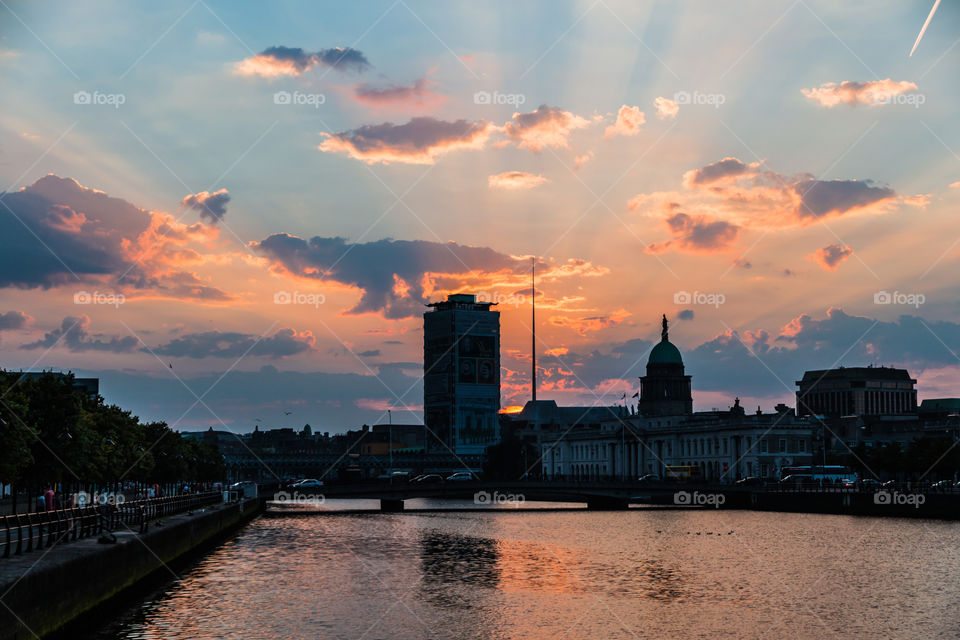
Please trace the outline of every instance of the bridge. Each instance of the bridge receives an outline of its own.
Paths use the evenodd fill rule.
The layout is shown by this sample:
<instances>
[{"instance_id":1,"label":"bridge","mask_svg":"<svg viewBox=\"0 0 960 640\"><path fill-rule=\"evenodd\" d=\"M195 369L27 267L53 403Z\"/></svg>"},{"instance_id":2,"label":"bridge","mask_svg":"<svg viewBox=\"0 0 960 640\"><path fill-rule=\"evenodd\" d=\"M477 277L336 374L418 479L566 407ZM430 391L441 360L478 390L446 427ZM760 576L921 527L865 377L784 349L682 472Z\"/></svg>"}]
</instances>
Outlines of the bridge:
<instances>
[{"instance_id":1,"label":"bridge","mask_svg":"<svg viewBox=\"0 0 960 640\"><path fill-rule=\"evenodd\" d=\"M399 482L393 483L330 484L321 490L324 499L374 499L380 501L380 510L384 512L403 512L405 500L421 498L434 499L473 500L479 506L488 503L512 500L573 503L585 503L588 509L627 509L632 504L656 504L665 505L684 504L675 501L675 494L682 492L703 494L730 493L738 491L732 486L712 487L664 483L610 482L506 481L461 481L430 484ZM295 501L308 492L303 492L298 496L291 492L279 492L280 502L285 500ZM704 504L690 506L714 506Z\"/></svg>"},{"instance_id":2,"label":"bridge","mask_svg":"<svg viewBox=\"0 0 960 640\"><path fill-rule=\"evenodd\" d=\"M622 510L638 504L711 509L715 508L902 517L920 517L960 520L960 488L941 490L904 484L880 488L831 486L819 487L785 486L775 482L749 486L726 484L657 483L621 481L501 481L480 480L430 484L397 482L334 484L322 487L322 499L379 499L381 512L403 512L404 501L419 498L475 501L479 510L486 504L508 502L549 502L585 504L590 510ZM276 490L261 484L264 497L269 501ZM293 503L306 496L286 493L286 498Z\"/></svg>"}]
</instances>

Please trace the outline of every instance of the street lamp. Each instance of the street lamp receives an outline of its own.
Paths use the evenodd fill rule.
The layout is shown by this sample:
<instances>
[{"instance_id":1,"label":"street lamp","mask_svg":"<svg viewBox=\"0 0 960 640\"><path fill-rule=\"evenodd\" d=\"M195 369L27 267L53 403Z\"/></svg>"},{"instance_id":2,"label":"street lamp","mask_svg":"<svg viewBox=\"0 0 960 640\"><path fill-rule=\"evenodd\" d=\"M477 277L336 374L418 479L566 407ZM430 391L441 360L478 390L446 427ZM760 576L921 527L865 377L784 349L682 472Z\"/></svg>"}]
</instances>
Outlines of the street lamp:
<instances>
[{"instance_id":1,"label":"street lamp","mask_svg":"<svg viewBox=\"0 0 960 640\"><path fill-rule=\"evenodd\" d=\"M389 473L390 475L389 482L392 486L393 476L393 460L392 449L393 451L392 442L392 415L391 410L388 409L388 433L389 467Z\"/></svg>"}]
</instances>

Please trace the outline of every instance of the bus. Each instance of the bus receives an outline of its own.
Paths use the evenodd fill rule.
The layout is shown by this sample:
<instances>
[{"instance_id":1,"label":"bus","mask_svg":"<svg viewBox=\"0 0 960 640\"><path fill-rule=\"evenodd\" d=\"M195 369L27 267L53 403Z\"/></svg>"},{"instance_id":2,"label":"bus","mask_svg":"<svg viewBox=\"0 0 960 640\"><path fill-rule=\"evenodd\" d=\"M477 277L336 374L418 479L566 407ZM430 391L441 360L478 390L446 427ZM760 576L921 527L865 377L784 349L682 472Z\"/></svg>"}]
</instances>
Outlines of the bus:
<instances>
[{"instance_id":1,"label":"bus","mask_svg":"<svg viewBox=\"0 0 960 640\"><path fill-rule=\"evenodd\" d=\"M839 465L808 465L804 466L785 466L780 469L780 480L791 476L798 481L809 482L817 484L842 484L857 480L858 474L845 466Z\"/></svg>"}]
</instances>

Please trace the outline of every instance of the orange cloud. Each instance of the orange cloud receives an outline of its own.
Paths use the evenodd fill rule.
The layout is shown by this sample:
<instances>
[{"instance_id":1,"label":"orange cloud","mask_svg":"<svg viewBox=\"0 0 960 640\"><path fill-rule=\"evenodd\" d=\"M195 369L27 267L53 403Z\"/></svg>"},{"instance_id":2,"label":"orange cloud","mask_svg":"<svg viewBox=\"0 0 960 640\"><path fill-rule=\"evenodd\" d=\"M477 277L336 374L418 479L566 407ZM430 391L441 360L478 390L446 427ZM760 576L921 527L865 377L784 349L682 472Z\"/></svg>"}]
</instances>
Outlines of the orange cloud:
<instances>
[{"instance_id":1,"label":"orange cloud","mask_svg":"<svg viewBox=\"0 0 960 640\"><path fill-rule=\"evenodd\" d=\"M747 163L733 157L727 158L684 173L682 183L685 190L639 194L628 201L629 208L668 220L681 211L696 220L702 217L725 221L742 228L780 229L806 225L823 218L855 214L879 214L888 212L903 204L922 205L917 197L908 199L900 196L891 188L876 186L869 180L820 180L807 173L788 176L761 169L761 162Z\"/></svg>"},{"instance_id":2,"label":"orange cloud","mask_svg":"<svg viewBox=\"0 0 960 640\"><path fill-rule=\"evenodd\" d=\"M623 104L619 110L614 124L606 128L605 133L605 138L611 138L618 135L627 136L633 136L638 134L642 125L645 124L645 114L636 106L633 107Z\"/></svg>"},{"instance_id":3,"label":"orange cloud","mask_svg":"<svg viewBox=\"0 0 960 640\"><path fill-rule=\"evenodd\" d=\"M579 318L574 318L566 316L554 316L550 318L549 322L555 326L572 329L582 336L587 334L588 332L601 330L621 324L624 320L633 314L624 309L619 309L608 315L603 315Z\"/></svg>"},{"instance_id":4,"label":"orange cloud","mask_svg":"<svg viewBox=\"0 0 960 640\"><path fill-rule=\"evenodd\" d=\"M654 105L657 111L658 118L663 119L669 118L672 119L676 117L679 111L679 104L673 100L663 97L657 97L654 101Z\"/></svg>"},{"instance_id":5,"label":"orange cloud","mask_svg":"<svg viewBox=\"0 0 960 640\"><path fill-rule=\"evenodd\" d=\"M908 81L893 81L889 78L882 80L861 82L851 81L843 81L839 85L831 82L823 84L818 88L802 89L803 95L825 107L830 108L840 105L856 106L860 105L877 106L891 103L895 98L918 88L915 83Z\"/></svg>"},{"instance_id":6,"label":"orange cloud","mask_svg":"<svg viewBox=\"0 0 960 640\"><path fill-rule=\"evenodd\" d=\"M683 212L672 215L665 221L673 237L670 241L659 243L652 243L647 250L651 253L663 253L672 247L684 251L696 253L709 253L727 251L739 235L740 227L725 221L712 219L706 216L691 216Z\"/></svg>"},{"instance_id":7,"label":"orange cloud","mask_svg":"<svg viewBox=\"0 0 960 640\"><path fill-rule=\"evenodd\" d=\"M808 259L819 264L825 269L829 271L834 271L838 268L839 264L849 258L853 253L853 249L848 246L839 244L830 244L807 256Z\"/></svg>"},{"instance_id":8,"label":"orange cloud","mask_svg":"<svg viewBox=\"0 0 960 640\"><path fill-rule=\"evenodd\" d=\"M510 171L502 173L488 176L488 187L493 188L506 189L510 190L529 189L534 188L548 181L544 176L521 171Z\"/></svg>"}]
</instances>

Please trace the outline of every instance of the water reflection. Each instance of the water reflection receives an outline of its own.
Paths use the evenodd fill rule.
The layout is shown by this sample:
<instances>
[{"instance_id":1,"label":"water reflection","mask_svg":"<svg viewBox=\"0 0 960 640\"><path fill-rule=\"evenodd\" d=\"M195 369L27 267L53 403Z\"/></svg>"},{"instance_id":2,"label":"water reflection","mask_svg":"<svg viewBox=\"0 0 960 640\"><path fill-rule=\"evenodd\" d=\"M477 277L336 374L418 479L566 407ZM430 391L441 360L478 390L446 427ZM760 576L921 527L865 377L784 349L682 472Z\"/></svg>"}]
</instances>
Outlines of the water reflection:
<instances>
[{"instance_id":1,"label":"water reflection","mask_svg":"<svg viewBox=\"0 0 960 640\"><path fill-rule=\"evenodd\" d=\"M471 608L479 597L471 591L476 588L497 589L500 578L497 547L495 540L431 530L423 533L420 540L421 580L421 594L423 598L439 606L465 608Z\"/></svg>"},{"instance_id":2,"label":"water reflection","mask_svg":"<svg viewBox=\"0 0 960 640\"><path fill-rule=\"evenodd\" d=\"M960 636L960 616L953 604L960 600L960 527L949 523L793 514L670 511L659 513L606 512L487 514L348 515L260 519L191 567L146 601L90 635L86 640L232 638L248 640L299 638L567 638L704 637L759 638L886 637L931 638Z\"/></svg>"}]
</instances>

